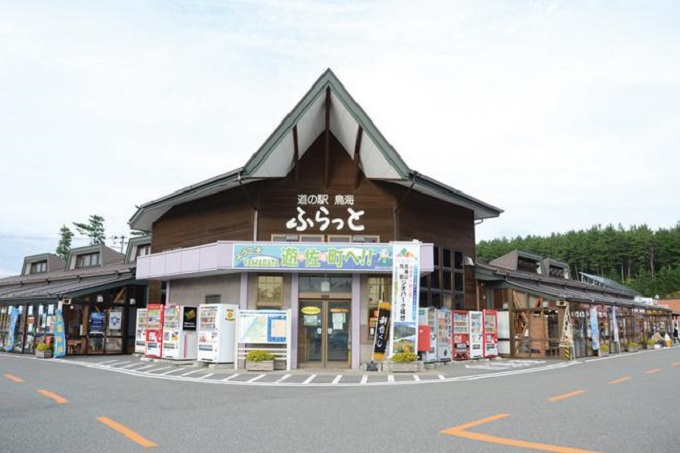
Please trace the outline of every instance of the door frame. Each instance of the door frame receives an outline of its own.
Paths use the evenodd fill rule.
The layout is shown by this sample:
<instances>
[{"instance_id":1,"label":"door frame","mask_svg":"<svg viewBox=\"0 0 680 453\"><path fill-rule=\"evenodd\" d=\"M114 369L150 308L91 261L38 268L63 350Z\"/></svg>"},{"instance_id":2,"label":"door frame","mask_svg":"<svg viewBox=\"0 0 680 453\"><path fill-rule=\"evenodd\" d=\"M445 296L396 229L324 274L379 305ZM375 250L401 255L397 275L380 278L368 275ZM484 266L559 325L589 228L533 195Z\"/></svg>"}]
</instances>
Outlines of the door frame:
<instances>
[{"instance_id":1,"label":"door frame","mask_svg":"<svg viewBox=\"0 0 680 453\"><path fill-rule=\"evenodd\" d=\"M352 367L352 311L352 300L350 297L335 295L335 297L329 297L326 293L319 297L300 297L298 301L298 318L297 329L298 341L297 362L298 368L348 369ZM345 323L348 336L347 341L347 361L329 361L328 357L329 353L329 327L332 321L329 318L329 303L342 303L346 308L349 315ZM302 361L305 355L303 352L308 345L303 342L304 335L303 331L304 327L301 311L305 306L310 306L311 304L320 305L321 313L321 341L320 348L321 356L320 361L315 362L307 361Z\"/></svg>"}]
</instances>

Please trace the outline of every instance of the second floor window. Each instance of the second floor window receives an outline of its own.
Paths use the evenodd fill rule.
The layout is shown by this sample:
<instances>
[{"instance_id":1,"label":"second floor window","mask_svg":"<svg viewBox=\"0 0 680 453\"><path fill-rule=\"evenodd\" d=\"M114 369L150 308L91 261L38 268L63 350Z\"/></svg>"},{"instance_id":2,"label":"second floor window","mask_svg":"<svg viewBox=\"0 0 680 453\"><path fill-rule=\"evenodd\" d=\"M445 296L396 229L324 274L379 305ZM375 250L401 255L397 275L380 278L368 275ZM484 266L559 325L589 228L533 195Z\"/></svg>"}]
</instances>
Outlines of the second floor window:
<instances>
[{"instance_id":1,"label":"second floor window","mask_svg":"<svg viewBox=\"0 0 680 453\"><path fill-rule=\"evenodd\" d=\"M86 254L77 256L76 261L76 268L84 268L98 266L100 263L100 253L92 253L90 254Z\"/></svg>"},{"instance_id":2,"label":"second floor window","mask_svg":"<svg viewBox=\"0 0 680 453\"><path fill-rule=\"evenodd\" d=\"M45 273L47 270L47 263L46 261L42 261L40 262L32 263L30 266L30 274Z\"/></svg>"}]
</instances>

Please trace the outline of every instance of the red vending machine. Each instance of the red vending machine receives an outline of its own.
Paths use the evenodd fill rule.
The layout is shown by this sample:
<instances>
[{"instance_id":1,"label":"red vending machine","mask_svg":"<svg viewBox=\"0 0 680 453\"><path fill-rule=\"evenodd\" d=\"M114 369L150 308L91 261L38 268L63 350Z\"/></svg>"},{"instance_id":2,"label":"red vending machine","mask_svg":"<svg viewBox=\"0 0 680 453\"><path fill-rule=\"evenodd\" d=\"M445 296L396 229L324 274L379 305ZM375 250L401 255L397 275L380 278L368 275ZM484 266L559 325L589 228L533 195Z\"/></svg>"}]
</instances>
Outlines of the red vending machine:
<instances>
[{"instance_id":1,"label":"red vending machine","mask_svg":"<svg viewBox=\"0 0 680 453\"><path fill-rule=\"evenodd\" d=\"M483 346L484 357L491 358L498 356L498 331L497 314L495 310L483 310L484 324L484 348Z\"/></svg>"},{"instance_id":2,"label":"red vending machine","mask_svg":"<svg viewBox=\"0 0 680 453\"><path fill-rule=\"evenodd\" d=\"M146 357L158 358L162 358L162 347L164 318L164 305L160 304L149 304L147 307L146 343Z\"/></svg>"},{"instance_id":3,"label":"red vending machine","mask_svg":"<svg viewBox=\"0 0 680 453\"><path fill-rule=\"evenodd\" d=\"M469 311L463 311L455 310L452 312L453 320L452 324L453 330L453 360L468 360L470 357L470 347L469 342L470 338L469 315Z\"/></svg>"}]
</instances>

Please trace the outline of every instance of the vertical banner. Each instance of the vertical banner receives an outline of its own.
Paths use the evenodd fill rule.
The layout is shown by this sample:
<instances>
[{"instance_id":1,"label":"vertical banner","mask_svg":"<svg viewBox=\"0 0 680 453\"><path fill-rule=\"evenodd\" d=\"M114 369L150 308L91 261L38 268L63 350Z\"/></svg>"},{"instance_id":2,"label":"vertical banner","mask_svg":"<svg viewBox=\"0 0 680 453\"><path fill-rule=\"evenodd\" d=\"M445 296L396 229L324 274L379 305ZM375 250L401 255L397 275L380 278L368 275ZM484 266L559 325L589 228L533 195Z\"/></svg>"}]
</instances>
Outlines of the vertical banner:
<instances>
[{"instance_id":1,"label":"vertical banner","mask_svg":"<svg viewBox=\"0 0 680 453\"><path fill-rule=\"evenodd\" d=\"M58 309L56 312L55 327L55 332L54 337L55 341L54 350L54 358L62 357L66 355L66 347L65 330L63 314L62 310Z\"/></svg>"},{"instance_id":2,"label":"vertical banner","mask_svg":"<svg viewBox=\"0 0 680 453\"><path fill-rule=\"evenodd\" d=\"M590 322L591 330L592 350L599 350L600 345L599 340L598 312L596 307L590 307Z\"/></svg>"},{"instance_id":3,"label":"vertical banner","mask_svg":"<svg viewBox=\"0 0 680 453\"><path fill-rule=\"evenodd\" d=\"M372 358L373 361L379 361L384 360L389 338L391 304L384 302L380 302L379 306L376 329L375 328L374 344Z\"/></svg>"},{"instance_id":4,"label":"vertical banner","mask_svg":"<svg viewBox=\"0 0 680 453\"><path fill-rule=\"evenodd\" d=\"M619 329L618 325L617 316L617 309L614 305L612 308L612 317L611 321L613 326L614 342L619 344L620 340Z\"/></svg>"},{"instance_id":5,"label":"vertical banner","mask_svg":"<svg viewBox=\"0 0 680 453\"><path fill-rule=\"evenodd\" d=\"M417 353L417 341L419 293L420 278L419 273L420 242L409 242L393 243L392 294L392 319L389 342L390 346L390 358L394 353L407 352Z\"/></svg>"},{"instance_id":6,"label":"vertical banner","mask_svg":"<svg viewBox=\"0 0 680 453\"><path fill-rule=\"evenodd\" d=\"M564 313L564 316L562 330L562 334L560 342L560 345L564 347L573 347L574 344L573 337L570 308L569 304L567 303Z\"/></svg>"},{"instance_id":7,"label":"vertical banner","mask_svg":"<svg viewBox=\"0 0 680 453\"><path fill-rule=\"evenodd\" d=\"M9 330L7 338L5 345L5 350L8 352L12 351L14 347L16 326L18 318L18 311L16 307L10 306L9 308L10 312L9 319Z\"/></svg>"}]
</instances>

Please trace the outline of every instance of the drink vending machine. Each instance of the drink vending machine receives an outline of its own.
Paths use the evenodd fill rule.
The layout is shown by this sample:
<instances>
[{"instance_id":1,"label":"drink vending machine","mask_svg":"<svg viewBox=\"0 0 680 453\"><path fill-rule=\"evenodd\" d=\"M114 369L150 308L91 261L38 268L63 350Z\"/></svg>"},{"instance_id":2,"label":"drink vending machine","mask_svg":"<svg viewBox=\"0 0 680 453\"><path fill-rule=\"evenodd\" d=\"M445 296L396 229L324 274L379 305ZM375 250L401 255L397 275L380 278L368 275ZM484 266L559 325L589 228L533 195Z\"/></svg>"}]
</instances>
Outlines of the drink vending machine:
<instances>
[{"instance_id":1,"label":"drink vending machine","mask_svg":"<svg viewBox=\"0 0 680 453\"><path fill-rule=\"evenodd\" d=\"M452 312L448 309L439 309L437 312L437 341L438 345L437 352L437 357L439 361L452 361Z\"/></svg>"},{"instance_id":2,"label":"drink vending machine","mask_svg":"<svg viewBox=\"0 0 680 453\"><path fill-rule=\"evenodd\" d=\"M135 346L135 353L144 354L146 353L146 333L147 309L137 309L136 314L136 323Z\"/></svg>"},{"instance_id":3,"label":"drink vending machine","mask_svg":"<svg viewBox=\"0 0 680 453\"><path fill-rule=\"evenodd\" d=\"M160 304L149 304L147 307L147 313L146 332L145 336L146 340L146 350L145 354L147 357L158 358L162 358L162 352L164 305Z\"/></svg>"},{"instance_id":4,"label":"drink vending machine","mask_svg":"<svg viewBox=\"0 0 680 453\"><path fill-rule=\"evenodd\" d=\"M484 357L494 358L498 356L498 345L497 312L494 310L483 310L484 324Z\"/></svg>"},{"instance_id":5,"label":"drink vending machine","mask_svg":"<svg viewBox=\"0 0 680 453\"><path fill-rule=\"evenodd\" d=\"M196 306L172 305L165 306L163 337L163 349L162 354L163 358L178 360L191 360L197 358L197 335L196 331L198 310Z\"/></svg>"},{"instance_id":6,"label":"drink vending machine","mask_svg":"<svg viewBox=\"0 0 680 453\"><path fill-rule=\"evenodd\" d=\"M233 363L235 359L236 325L238 313L238 305L230 304L201 304L199 308L198 316L199 320L198 329L198 361L216 363Z\"/></svg>"},{"instance_id":7,"label":"drink vending machine","mask_svg":"<svg viewBox=\"0 0 680 453\"><path fill-rule=\"evenodd\" d=\"M422 362L433 362L437 360L437 347L438 349L437 340L438 336L437 331L437 326L436 309L431 307L418 308L418 325L429 326L430 336L430 346L428 350L422 352Z\"/></svg>"},{"instance_id":8,"label":"drink vending machine","mask_svg":"<svg viewBox=\"0 0 680 453\"><path fill-rule=\"evenodd\" d=\"M469 311L464 311L454 310L452 313L453 339L453 360L466 360L470 358L469 338L470 334L469 317Z\"/></svg>"},{"instance_id":9,"label":"drink vending machine","mask_svg":"<svg viewBox=\"0 0 680 453\"><path fill-rule=\"evenodd\" d=\"M469 311L470 331L469 335L470 355L470 359L483 358L483 313L480 311Z\"/></svg>"}]
</instances>

